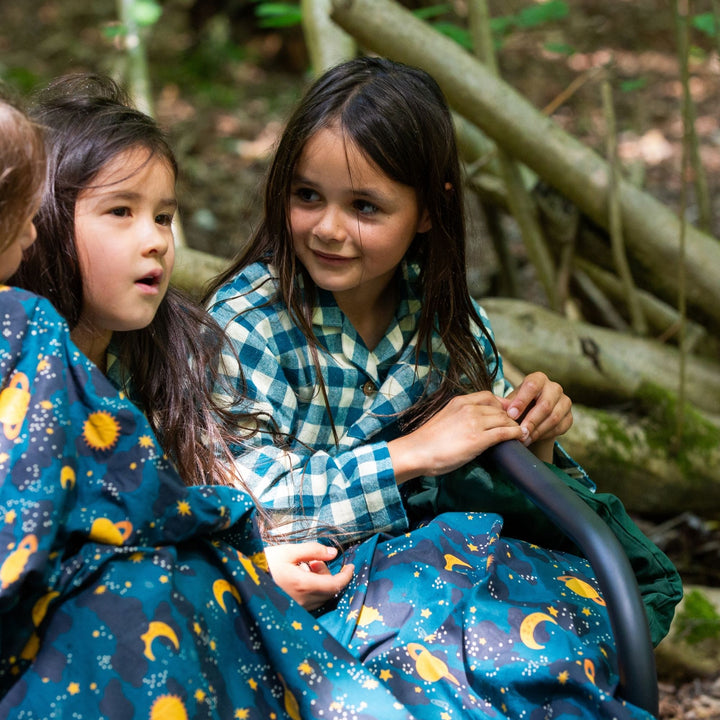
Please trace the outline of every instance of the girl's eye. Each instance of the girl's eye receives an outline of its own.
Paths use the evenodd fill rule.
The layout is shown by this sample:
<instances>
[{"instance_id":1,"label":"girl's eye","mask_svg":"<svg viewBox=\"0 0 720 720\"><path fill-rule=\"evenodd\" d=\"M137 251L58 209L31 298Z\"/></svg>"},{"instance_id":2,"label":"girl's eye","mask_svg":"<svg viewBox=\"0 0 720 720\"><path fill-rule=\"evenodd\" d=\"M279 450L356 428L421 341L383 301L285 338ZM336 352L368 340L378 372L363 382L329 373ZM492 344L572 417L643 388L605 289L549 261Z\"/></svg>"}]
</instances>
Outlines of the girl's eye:
<instances>
[{"instance_id":1,"label":"girl's eye","mask_svg":"<svg viewBox=\"0 0 720 720\"><path fill-rule=\"evenodd\" d=\"M110 210L110 213L118 217L127 217L130 212L129 208L125 207L118 207Z\"/></svg>"},{"instance_id":2,"label":"girl's eye","mask_svg":"<svg viewBox=\"0 0 720 720\"><path fill-rule=\"evenodd\" d=\"M158 224L162 226L171 226L173 219L173 215L165 213L166 214L160 214L156 216L155 221Z\"/></svg>"},{"instance_id":3,"label":"girl's eye","mask_svg":"<svg viewBox=\"0 0 720 720\"><path fill-rule=\"evenodd\" d=\"M295 190L295 194L301 201L309 203L319 201L319 194L313 189L304 187L300 187Z\"/></svg>"},{"instance_id":4,"label":"girl's eye","mask_svg":"<svg viewBox=\"0 0 720 720\"><path fill-rule=\"evenodd\" d=\"M353 204L357 212L363 215L371 215L376 213L380 210L377 206L370 202L365 200L356 200Z\"/></svg>"}]
</instances>

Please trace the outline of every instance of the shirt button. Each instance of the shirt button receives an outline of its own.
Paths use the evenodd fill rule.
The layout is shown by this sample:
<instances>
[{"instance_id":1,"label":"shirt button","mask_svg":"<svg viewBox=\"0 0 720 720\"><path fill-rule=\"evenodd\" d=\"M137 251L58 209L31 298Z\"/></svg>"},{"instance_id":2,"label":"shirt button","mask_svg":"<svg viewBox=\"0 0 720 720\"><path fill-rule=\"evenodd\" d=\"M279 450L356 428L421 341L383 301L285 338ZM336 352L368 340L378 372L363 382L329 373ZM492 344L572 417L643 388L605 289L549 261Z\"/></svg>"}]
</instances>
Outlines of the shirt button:
<instances>
[{"instance_id":1,"label":"shirt button","mask_svg":"<svg viewBox=\"0 0 720 720\"><path fill-rule=\"evenodd\" d=\"M363 384L362 389L363 393L368 397L374 395L376 392L376 388L374 383L370 379Z\"/></svg>"}]
</instances>

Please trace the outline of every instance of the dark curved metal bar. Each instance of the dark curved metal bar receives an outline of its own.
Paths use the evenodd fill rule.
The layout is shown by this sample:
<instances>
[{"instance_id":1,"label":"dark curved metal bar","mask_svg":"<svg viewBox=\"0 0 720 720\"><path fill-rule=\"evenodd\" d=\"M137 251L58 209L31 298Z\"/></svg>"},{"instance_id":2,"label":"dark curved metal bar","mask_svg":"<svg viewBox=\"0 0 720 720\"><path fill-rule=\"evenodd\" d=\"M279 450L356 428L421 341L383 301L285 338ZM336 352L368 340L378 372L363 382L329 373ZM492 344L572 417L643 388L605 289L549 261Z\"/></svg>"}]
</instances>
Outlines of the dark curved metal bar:
<instances>
[{"instance_id":1,"label":"dark curved metal bar","mask_svg":"<svg viewBox=\"0 0 720 720\"><path fill-rule=\"evenodd\" d=\"M659 700L654 652L641 596L633 570L620 543L604 521L549 469L518 441L506 441L485 451L482 457L502 469L528 496L578 547L593 567L608 611L617 649L619 677L618 696L657 717Z\"/></svg>"}]
</instances>

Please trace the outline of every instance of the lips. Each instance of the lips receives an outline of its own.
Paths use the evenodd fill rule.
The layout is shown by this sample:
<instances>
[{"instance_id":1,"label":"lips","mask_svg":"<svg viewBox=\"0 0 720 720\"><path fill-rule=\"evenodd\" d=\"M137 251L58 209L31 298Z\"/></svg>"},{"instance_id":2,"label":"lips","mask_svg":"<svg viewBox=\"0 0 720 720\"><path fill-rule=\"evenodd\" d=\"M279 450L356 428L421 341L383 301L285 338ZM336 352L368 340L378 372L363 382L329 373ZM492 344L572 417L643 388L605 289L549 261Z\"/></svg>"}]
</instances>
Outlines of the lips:
<instances>
[{"instance_id":1,"label":"lips","mask_svg":"<svg viewBox=\"0 0 720 720\"><path fill-rule=\"evenodd\" d=\"M315 257L321 261L332 263L342 263L351 261L353 258L344 256L340 256L321 252L316 250L312 250Z\"/></svg>"},{"instance_id":2,"label":"lips","mask_svg":"<svg viewBox=\"0 0 720 720\"><path fill-rule=\"evenodd\" d=\"M149 272L135 281L135 283L150 288L158 287L161 283L163 275L163 270L158 268Z\"/></svg>"}]
</instances>

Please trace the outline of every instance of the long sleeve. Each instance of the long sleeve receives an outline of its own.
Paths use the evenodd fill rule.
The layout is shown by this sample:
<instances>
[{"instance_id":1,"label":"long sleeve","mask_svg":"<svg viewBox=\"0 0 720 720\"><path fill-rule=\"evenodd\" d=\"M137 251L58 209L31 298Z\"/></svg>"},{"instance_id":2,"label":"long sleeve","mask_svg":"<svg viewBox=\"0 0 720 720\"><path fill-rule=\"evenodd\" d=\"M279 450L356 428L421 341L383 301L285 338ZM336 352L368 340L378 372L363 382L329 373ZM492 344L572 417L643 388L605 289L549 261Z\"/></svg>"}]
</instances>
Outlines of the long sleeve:
<instances>
[{"instance_id":1,"label":"long sleeve","mask_svg":"<svg viewBox=\"0 0 720 720\"><path fill-rule=\"evenodd\" d=\"M397 409L384 395L382 386L372 397L362 391L372 379L365 370L340 361L335 355L318 349L318 360L325 376L330 414L320 391L310 346L287 312L269 302L270 283L259 282L254 292L235 286L211 304L211 312L226 330L235 353L225 354L223 368L225 387L218 387L218 394L239 393L237 397L224 398L237 414L240 439L248 424L258 431L235 446L237 472L259 501L279 519L293 519L280 527L282 532L328 527L346 532L342 537L347 540L385 531L398 532L407 529L407 519L395 479L386 440L381 439L383 427L392 422ZM330 412L339 438L335 445ZM247 414L256 414L256 419L248 421Z\"/></svg>"}]
</instances>

